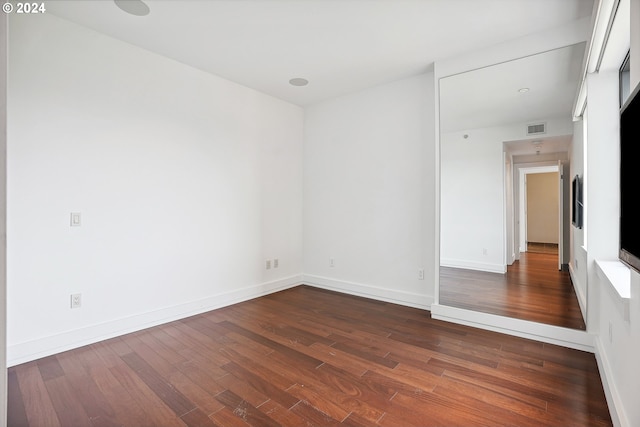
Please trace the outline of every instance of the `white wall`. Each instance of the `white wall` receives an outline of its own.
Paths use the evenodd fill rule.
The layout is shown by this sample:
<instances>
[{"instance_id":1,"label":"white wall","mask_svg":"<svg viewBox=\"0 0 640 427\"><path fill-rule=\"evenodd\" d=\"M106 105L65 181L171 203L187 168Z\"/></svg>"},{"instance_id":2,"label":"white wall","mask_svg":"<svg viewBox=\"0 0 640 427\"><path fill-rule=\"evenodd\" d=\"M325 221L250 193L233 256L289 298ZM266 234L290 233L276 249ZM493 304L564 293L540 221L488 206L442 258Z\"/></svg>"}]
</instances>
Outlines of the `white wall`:
<instances>
[{"instance_id":1,"label":"white wall","mask_svg":"<svg viewBox=\"0 0 640 427\"><path fill-rule=\"evenodd\" d=\"M553 243L559 244L559 202L558 185L559 179L558 172L547 173L531 174L527 176L527 240L530 242Z\"/></svg>"},{"instance_id":2,"label":"white wall","mask_svg":"<svg viewBox=\"0 0 640 427\"><path fill-rule=\"evenodd\" d=\"M7 43L7 16L3 14L0 18L0 426L6 426L7 416L7 394L6 345L6 145L7 131L6 115L7 111L6 98Z\"/></svg>"},{"instance_id":3,"label":"white wall","mask_svg":"<svg viewBox=\"0 0 640 427\"><path fill-rule=\"evenodd\" d=\"M503 153L503 142L527 139L525 122L506 126L460 131L442 134L440 138L440 208L442 213L440 221L441 265L455 267L502 273L506 271L507 259L505 255L505 235L507 220L505 212L505 177ZM571 134L573 128L569 119L546 119L548 127L547 137Z\"/></svg>"},{"instance_id":4,"label":"white wall","mask_svg":"<svg viewBox=\"0 0 640 427\"><path fill-rule=\"evenodd\" d=\"M506 262L507 265L512 265L515 261L517 259L515 251L516 246L515 239L515 228L517 221L514 212L515 203L514 202L514 197L515 193L513 188L514 182L513 176L514 168L514 163L513 155L509 153L505 153L504 159L505 183L505 194L504 198L506 207L506 240L505 244Z\"/></svg>"},{"instance_id":5,"label":"white wall","mask_svg":"<svg viewBox=\"0 0 640 427\"><path fill-rule=\"evenodd\" d=\"M621 308L620 297L611 285L600 277L594 280L594 286L589 289L595 289L597 293L594 298L598 298L598 308L599 312L597 330L598 337L596 351L599 361L601 376L609 395L608 399L610 410L617 426L630 427L640 425L640 408L638 404L638 397L640 393L640 369L638 369L638 360L640 360L640 274L631 272L631 292L629 302L629 317L625 318L624 312Z\"/></svg>"},{"instance_id":6,"label":"white wall","mask_svg":"<svg viewBox=\"0 0 640 427\"><path fill-rule=\"evenodd\" d=\"M302 163L303 109L48 15L10 16L8 178L8 357L11 365L82 344L206 310L299 283L302 270ZM82 293L82 308L70 310L70 297L74 293ZM70 212L82 213L82 226L70 228ZM265 259L279 258L279 269L264 270Z\"/></svg>"},{"instance_id":7,"label":"white wall","mask_svg":"<svg viewBox=\"0 0 640 427\"><path fill-rule=\"evenodd\" d=\"M570 245L569 270L574 288L576 292L584 318L587 319L587 257L586 250L584 246L584 228L578 228L570 225ZM569 180L572 182L576 175L584 179L584 175L585 155L584 157L586 135L585 122L587 118L574 122L574 132L570 152L570 165Z\"/></svg>"},{"instance_id":8,"label":"white wall","mask_svg":"<svg viewBox=\"0 0 640 427\"><path fill-rule=\"evenodd\" d=\"M305 281L320 286L424 308L428 308L433 300L433 278L436 267L433 263L433 228L434 172L431 167L434 161L433 74L428 73L310 106L305 111L304 186L304 263ZM418 280L418 269L425 269L426 280ZM332 257L335 266L329 266Z\"/></svg>"},{"instance_id":9,"label":"white wall","mask_svg":"<svg viewBox=\"0 0 640 427\"><path fill-rule=\"evenodd\" d=\"M619 128L618 71L628 47L629 37L610 37L599 72L587 76L586 143L583 147L586 196L586 224L583 236L574 230L574 250L583 237L586 248L586 266L588 302L588 330L595 335L596 353L612 417L616 426L640 426L640 407L637 403L640 392L640 370L637 365L640 358L640 275L633 270L629 271L618 260L619 182ZM634 67L640 54L640 45L636 30L640 25L639 3L634 0L631 4L631 88L639 83L640 75ZM621 2L613 29L624 28L629 32L629 22L620 22L630 16L620 9L629 6L629 2ZM627 279L617 278L615 274L604 274L596 263L606 263L616 267L612 270L626 271ZM630 294L624 296L625 284ZM581 148L574 145L574 150ZM622 290L617 290L614 283Z\"/></svg>"},{"instance_id":10,"label":"white wall","mask_svg":"<svg viewBox=\"0 0 640 427\"><path fill-rule=\"evenodd\" d=\"M500 272L505 272L504 224L505 216L504 203L503 128L487 128L469 131L449 133L441 135L441 172L440 176L441 200L441 265L446 266ZM466 140L463 135L469 135Z\"/></svg>"}]
</instances>

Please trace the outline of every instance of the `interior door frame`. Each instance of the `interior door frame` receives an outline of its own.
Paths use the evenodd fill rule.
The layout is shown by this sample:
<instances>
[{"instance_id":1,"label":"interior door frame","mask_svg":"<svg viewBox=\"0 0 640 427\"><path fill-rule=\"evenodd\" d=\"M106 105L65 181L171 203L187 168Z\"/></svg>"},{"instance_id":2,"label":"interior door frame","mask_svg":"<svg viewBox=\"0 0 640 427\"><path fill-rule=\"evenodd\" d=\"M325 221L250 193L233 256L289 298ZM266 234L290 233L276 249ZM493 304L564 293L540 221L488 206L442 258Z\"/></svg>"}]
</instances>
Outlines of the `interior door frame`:
<instances>
[{"instance_id":1,"label":"interior door frame","mask_svg":"<svg viewBox=\"0 0 640 427\"><path fill-rule=\"evenodd\" d=\"M539 165L538 166L531 164L524 166L518 167L519 179L519 207L518 211L519 223L518 244L519 252L526 252L527 241L527 228L526 224L527 216L527 208L526 203L527 197L527 190L526 179L529 174L557 172L559 177L563 174L559 165L563 165L560 160L558 163ZM559 207L559 213L558 217L560 234L559 237L559 268L561 268L563 260L563 254L560 249L562 244L563 238L562 226L563 222L563 214L561 206L563 202L562 195L560 192ZM560 191L562 191L562 183L559 184Z\"/></svg>"},{"instance_id":2,"label":"interior door frame","mask_svg":"<svg viewBox=\"0 0 640 427\"><path fill-rule=\"evenodd\" d=\"M562 266L564 262L564 166L561 160L558 160L558 217L559 225L558 230L559 234L558 239L558 270L562 270Z\"/></svg>"}]
</instances>

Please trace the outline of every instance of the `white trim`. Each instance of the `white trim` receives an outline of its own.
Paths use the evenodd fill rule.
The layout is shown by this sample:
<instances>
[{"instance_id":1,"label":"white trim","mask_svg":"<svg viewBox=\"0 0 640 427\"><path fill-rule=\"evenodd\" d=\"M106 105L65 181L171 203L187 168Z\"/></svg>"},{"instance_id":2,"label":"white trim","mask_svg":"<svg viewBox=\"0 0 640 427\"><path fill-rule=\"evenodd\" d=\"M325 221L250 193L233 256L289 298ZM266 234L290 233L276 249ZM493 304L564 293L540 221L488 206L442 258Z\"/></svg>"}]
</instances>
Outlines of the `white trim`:
<instances>
[{"instance_id":1,"label":"white trim","mask_svg":"<svg viewBox=\"0 0 640 427\"><path fill-rule=\"evenodd\" d=\"M399 291L395 289L379 287L325 277L312 275L303 275L303 283L312 286L320 288L349 294L402 305L426 310L430 310L434 299L432 296L404 291Z\"/></svg>"},{"instance_id":2,"label":"white trim","mask_svg":"<svg viewBox=\"0 0 640 427\"><path fill-rule=\"evenodd\" d=\"M612 261L599 260L595 260L596 272L600 278L602 283L606 283L610 295L612 300L617 307L624 320L628 323L630 322L630 312L631 286L630 269L620 261L616 260Z\"/></svg>"},{"instance_id":3,"label":"white trim","mask_svg":"<svg viewBox=\"0 0 640 427\"><path fill-rule=\"evenodd\" d=\"M583 318L587 319L586 313L587 307L587 298L586 294L582 290L580 285L579 287L579 278L574 268L572 263L569 263L569 272L573 286L574 290L576 293L579 304Z\"/></svg>"},{"instance_id":4,"label":"white trim","mask_svg":"<svg viewBox=\"0 0 640 427\"><path fill-rule=\"evenodd\" d=\"M566 347L594 353L594 337L585 331L582 331L507 317L467 310L453 307L433 304L431 308L432 318L497 332Z\"/></svg>"},{"instance_id":5,"label":"white trim","mask_svg":"<svg viewBox=\"0 0 640 427\"><path fill-rule=\"evenodd\" d=\"M537 166L528 163L526 164L516 164L516 170L518 171L519 179L519 192L518 215L519 221L518 246L520 252L526 252L528 239L527 236L527 216L526 212L527 206L527 191L526 176L530 174L534 174L555 172L560 174L559 165L557 164L551 164L551 162L542 162ZM562 204L563 200L559 200L559 203ZM559 260L561 257L559 253Z\"/></svg>"},{"instance_id":6,"label":"white trim","mask_svg":"<svg viewBox=\"0 0 640 427\"><path fill-rule=\"evenodd\" d=\"M156 310L60 333L25 342L11 345L7 347L7 363L9 367L111 338L195 315L290 288L301 284L302 275L295 275L289 277L210 296L203 299Z\"/></svg>"},{"instance_id":7,"label":"white trim","mask_svg":"<svg viewBox=\"0 0 640 427\"><path fill-rule=\"evenodd\" d=\"M599 71L607 41L609 37L619 4L620 0L599 0L594 3L594 10L591 36L586 49L581 80L575 102L574 101L573 115L574 121L578 120L583 114L585 110L587 101L587 74Z\"/></svg>"},{"instance_id":8,"label":"white trim","mask_svg":"<svg viewBox=\"0 0 640 427\"><path fill-rule=\"evenodd\" d=\"M631 426L626 415L623 402L613 380L614 377L612 368L604 350L599 336L594 339L596 359L607 402L614 427L629 427Z\"/></svg>"},{"instance_id":9,"label":"white trim","mask_svg":"<svg viewBox=\"0 0 640 427\"><path fill-rule=\"evenodd\" d=\"M503 274L507 272L507 266L503 264L487 263L482 263L473 261L453 259L442 259L440 262L440 266L444 267L457 268L480 271Z\"/></svg>"}]
</instances>

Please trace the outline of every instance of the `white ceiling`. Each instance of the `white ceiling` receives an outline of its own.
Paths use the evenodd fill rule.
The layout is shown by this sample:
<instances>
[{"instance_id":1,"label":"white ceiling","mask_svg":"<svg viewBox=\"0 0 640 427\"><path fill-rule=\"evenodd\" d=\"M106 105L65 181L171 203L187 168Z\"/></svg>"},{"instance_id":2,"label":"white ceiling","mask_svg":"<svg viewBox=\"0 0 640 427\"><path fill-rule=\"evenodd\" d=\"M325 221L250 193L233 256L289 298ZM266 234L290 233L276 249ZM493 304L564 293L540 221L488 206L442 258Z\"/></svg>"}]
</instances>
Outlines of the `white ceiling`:
<instances>
[{"instance_id":1,"label":"white ceiling","mask_svg":"<svg viewBox=\"0 0 640 427\"><path fill-rule=\"evenodd\" d=\"M463 73L449 77L440 80L440 119L441 129L447 132L532 122L553 118L571 119L574 101L576 97L581 74L584 52L586 42ZM524 88L529 89L524 94L518 91Z\"/></svg>"},{"instance_id":2,"label":"white ceiling","mask_svg":"<svg viewBox=\"0 0 640 427\"><path fill-rule=\"evenodd\" d=\"M126 14L110 0L47 1L47 12L80 24L119 39L276 97L303 106L380 84L429 71L434 61L455 56L498 43L556 27L591 14L593 0L199 0L147 0L152 13L142 17ZM311 81L307 87L293 87L287 83L293 77L302 77Z\"/></svg>"}]
</instances>

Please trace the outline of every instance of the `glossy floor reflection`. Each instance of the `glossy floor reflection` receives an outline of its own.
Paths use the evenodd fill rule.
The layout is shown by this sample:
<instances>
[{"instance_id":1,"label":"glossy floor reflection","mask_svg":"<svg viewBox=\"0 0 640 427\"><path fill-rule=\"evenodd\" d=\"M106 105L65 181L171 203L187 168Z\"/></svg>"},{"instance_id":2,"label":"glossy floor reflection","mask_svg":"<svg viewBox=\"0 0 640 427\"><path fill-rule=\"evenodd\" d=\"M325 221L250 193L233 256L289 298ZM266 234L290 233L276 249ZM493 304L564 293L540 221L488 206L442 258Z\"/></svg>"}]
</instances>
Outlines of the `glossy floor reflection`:
<instances>
[{"instance_id":1,"label":"glossy floor reflection","mask_svg":"<svg viewBox=\"0 0 640 427\"><path fill-rule=\"evenodd\" d=\"M586 331L586 325L583 318L575 291L568 272L558 270L557 245L554 252L553 247L539 246L531 249L538 251L522 253L519 261L508 267L506 274L501 274L444 267L440 268L440 303L443 305L537 322Z\"/></svg>"}]
</instances>

